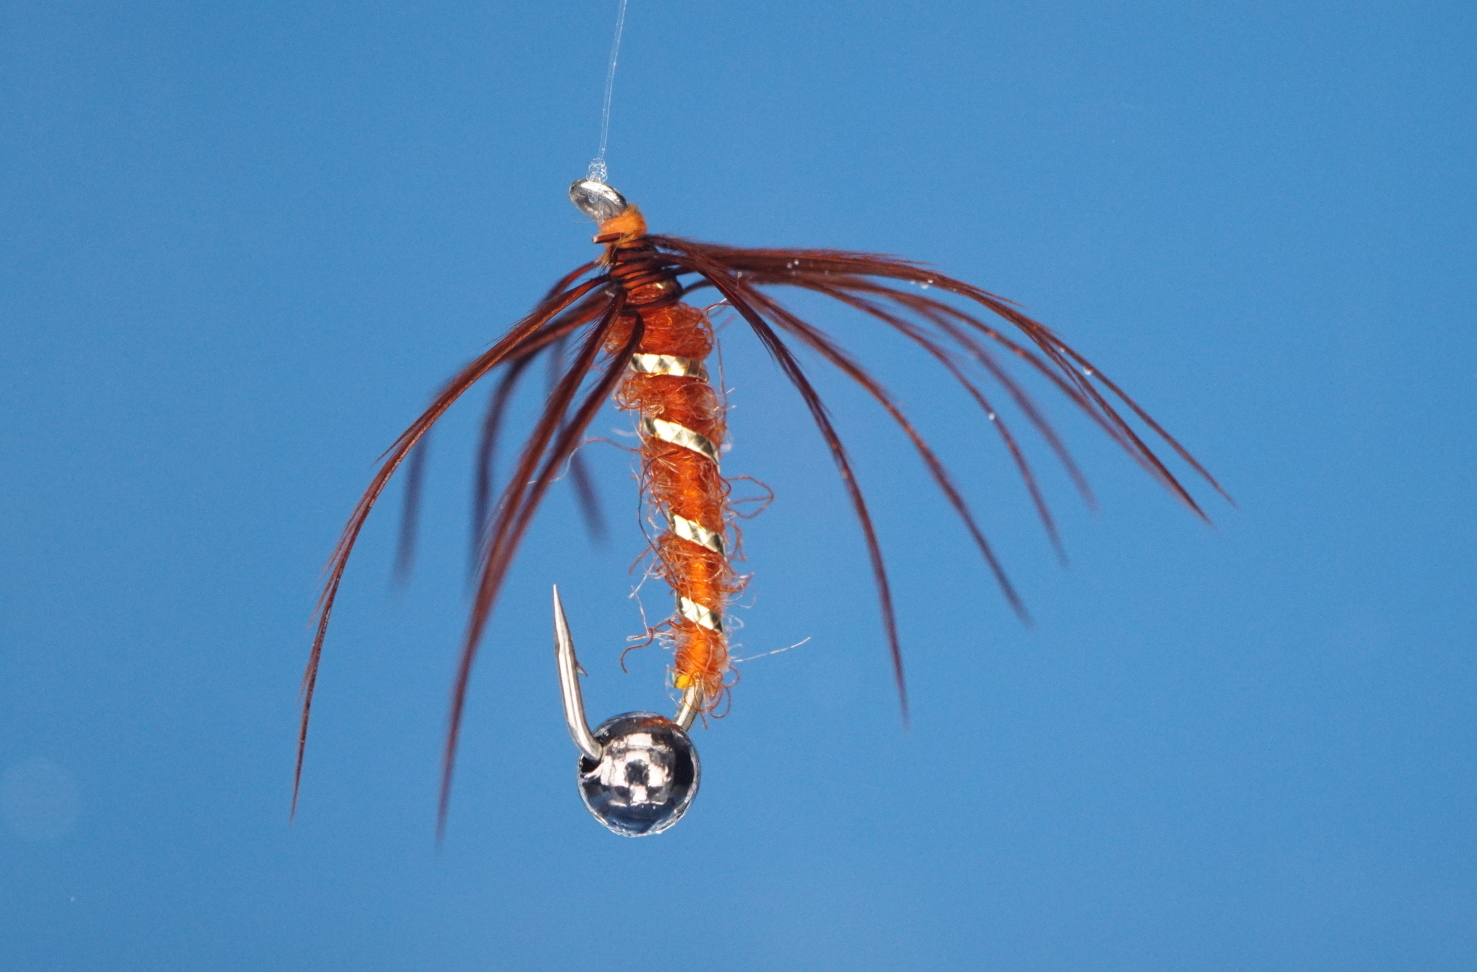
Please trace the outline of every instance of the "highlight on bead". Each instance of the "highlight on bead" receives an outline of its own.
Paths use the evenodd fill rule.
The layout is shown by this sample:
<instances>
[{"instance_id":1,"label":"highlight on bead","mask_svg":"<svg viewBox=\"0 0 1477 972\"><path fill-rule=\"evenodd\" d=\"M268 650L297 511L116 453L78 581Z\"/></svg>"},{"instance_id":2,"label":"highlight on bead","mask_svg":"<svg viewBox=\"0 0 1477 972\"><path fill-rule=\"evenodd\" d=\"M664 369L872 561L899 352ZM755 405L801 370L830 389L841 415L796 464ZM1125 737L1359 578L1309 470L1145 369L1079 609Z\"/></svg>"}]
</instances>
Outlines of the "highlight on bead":
<instances>
[{"instance_id":1,"label":"highlight on bead","mask_svg":"<svg viewBox=\"0 0 1477 972\"><path fill-rule=\"evenodd\" d=\"M672 648L671 683L706 712L726 703L733 681L724 619L743 582L731 564L736 539L731 487L718 462L727 436L724 405L705 364L716 344L711 321L685 296L709 287L737 314L797 392L833 462L857 522L875 583L882 632L906 720L906 682L889 575L864 491L854 472L850 454L796 350L802 348L862 388L901 430L974 544L1009 605L1024 618L1024 607L953 477L896 400L831 334L789 310L774 294L781 287L819 294L880 323L913 343L971 398L1013 464L1054 548L1062 550L1055 525L1013 420L1039 436L1089 503L1087 481L1021 378L1032 373L1092 422L1156 481L1202 518L1202 509L1150 443L1157 440L1221 495L1225 493L1206 470L1140 406L1082 355L1004 298L911 261L883 255L814 249L747 249L650 234L641 211L605 183L586 178L570 187L571 200L598 223L599 257L559 279L538 306L446 384L430 405L393 443L355 508L330 560L305 677L293 801L296 806L313 697L328 626L346 566L369 514L395 473L410 460L404 543L412 542L425 437L453 404L484 378L492 382L474 476L475 591L455 677L443 757L439 820L444 825L471 673L509 569L544 498L566 471L593 523L600 522L590 478L578 451L607 401L633 415L640 440L640 488L660 532L652 541L653 573L673 588L674 613L646 634ZM530 366L542 359L551 371L541 416L529 428L499 492L492 471L510 397ZM1012 423L996 408L996 394L1014 406Z\"/></svg>"}]
</instances>

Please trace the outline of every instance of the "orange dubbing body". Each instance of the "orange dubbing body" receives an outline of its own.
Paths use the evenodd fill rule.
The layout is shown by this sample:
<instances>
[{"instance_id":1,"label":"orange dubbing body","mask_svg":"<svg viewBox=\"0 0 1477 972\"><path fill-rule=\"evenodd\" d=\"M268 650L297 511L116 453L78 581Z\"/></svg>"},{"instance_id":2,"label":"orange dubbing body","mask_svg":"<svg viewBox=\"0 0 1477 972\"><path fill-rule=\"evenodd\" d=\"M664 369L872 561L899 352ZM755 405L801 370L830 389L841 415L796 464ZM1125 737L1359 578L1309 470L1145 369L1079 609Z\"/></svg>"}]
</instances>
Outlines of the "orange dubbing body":
<instances>
[{"instance_id":1,"label":"orange dubbing body","mask_svg":"<svg viewBox=\"0 0 1477 972\"><path fill-rule=\"evenodd\" d=\"M653 543L658 573L680 598L706 609L719 630L700 623L679 610L665 625L675 649L672 677L677 688L700 687L704 709L711 710L724 697L729 666L727 643L720 626L728 602L741 585L724 553L671 531L673 517L688 520L726 542L730 526L729 486L714 460L696 449L662 440L645 423L658 419L706 437L715 450L721 449L725 434L724 407L717 392L700 368L688 374L653 374L628 371L615 397L619 408L638 412L642 419L642 477L644 494L660 510L669 527ZM661 285L631 287L629 309L611 333L605 347L614 354L624 347L638 318L643 328L636 354L672 356L700 365L713 350L713 332L704 312L686 303L659 301ZM619 232L624 243L644 236L644 223L633 209L601 226L602 235Z\"/></svg>"}]
</instances>

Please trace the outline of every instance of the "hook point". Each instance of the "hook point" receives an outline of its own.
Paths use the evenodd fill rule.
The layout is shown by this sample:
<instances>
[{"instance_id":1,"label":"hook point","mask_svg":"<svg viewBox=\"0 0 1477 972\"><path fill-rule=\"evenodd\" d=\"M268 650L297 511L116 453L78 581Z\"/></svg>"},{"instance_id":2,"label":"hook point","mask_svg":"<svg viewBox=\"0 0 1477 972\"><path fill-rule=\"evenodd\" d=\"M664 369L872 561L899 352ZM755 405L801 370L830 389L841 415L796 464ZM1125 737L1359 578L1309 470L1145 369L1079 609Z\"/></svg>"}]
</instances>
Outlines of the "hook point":
<instances>
[{"instance_id":1,"label":"hook point","mask_svg":"<svg viewBox=\"0 0 1477 972\"><path fill-rule=\"evenodd\" d=\"M595 760L602 759L604 747L595 739L588 726L585 715L579 676L584 673L576 657L574 645L556 584L553 588L554 645L563 705L567 727L576 746L586 756Z\"/></svg>"}]
</instances>

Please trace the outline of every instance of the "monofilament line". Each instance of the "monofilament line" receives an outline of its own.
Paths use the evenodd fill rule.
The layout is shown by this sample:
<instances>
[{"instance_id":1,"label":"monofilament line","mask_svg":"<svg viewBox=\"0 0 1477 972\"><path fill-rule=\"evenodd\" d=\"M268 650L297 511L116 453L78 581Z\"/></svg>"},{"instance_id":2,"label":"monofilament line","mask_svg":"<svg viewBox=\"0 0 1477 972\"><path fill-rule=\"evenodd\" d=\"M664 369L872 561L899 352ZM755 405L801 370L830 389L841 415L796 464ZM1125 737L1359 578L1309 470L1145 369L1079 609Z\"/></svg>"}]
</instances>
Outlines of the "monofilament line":
<instances>
[{"instance_id":1,"label":"monofilament line","mask_svg":"<svg viewBox=\"0 0 1477 972\"><path fill-rule=\"evenodd\" d=\"M599 149L597 155L590 163L588 177L592 181L604 183L608 173L605 157L607 149L614 81L628 0L620 0L617 20L609 62L604 94Z\"/></svg>"}]
</instances>

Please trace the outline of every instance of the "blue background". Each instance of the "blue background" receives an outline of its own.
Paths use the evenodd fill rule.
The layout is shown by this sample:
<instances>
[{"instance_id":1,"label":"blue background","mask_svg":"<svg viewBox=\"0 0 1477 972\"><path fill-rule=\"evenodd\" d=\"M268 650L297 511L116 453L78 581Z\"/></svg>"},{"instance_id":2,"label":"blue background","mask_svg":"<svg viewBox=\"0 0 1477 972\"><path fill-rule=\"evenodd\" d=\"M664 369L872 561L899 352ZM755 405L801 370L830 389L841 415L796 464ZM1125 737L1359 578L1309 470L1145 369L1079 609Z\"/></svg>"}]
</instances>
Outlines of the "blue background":
<instances>
[{"instance_id":1,"label":"blue background","mask_svg":"<svg viewBox=\"0 0 1477 972\"><path fill-rule=\"evenodd\" d=\"M511 579L475 675L447 841L432 838L446 693L464 617L469 450L478 410L470 401L436 438L418 574L403 593L389 585L396 516L389 505L370 522L331 631L298 819L288 826L297 690L320 568L376 457L447 375L503 331L557 277L595 252L564 191L593 154L614 3L16 2L0 8L0 409L5 457L0 516L0 967L17 970L902 969L1471 969L1477 944L1474 609L1474 89L1477 9L1468 3L632 3L616 92L610 178L665 232L744 245L820 246L902 253L1020 300L1134 394L1224 480L1238 510L1199 490L1217 525L1205 528L1059 401L1049 403L1100 495L1093 514L1036 448L1073 562L1061 570L989 429L926 360L840 310L798 301L890 383L960 474L1037 620L1019 624L897 433L855 389L823 379L876 511L896 583L915 719L902 729L861 541L824 452L794 396L741 325L722 335L735 441L725 469L765 480L779 499L744 532L751 583L738 655L805 646L744 665L731 716L698 733L705 789L682 825L654 840L617 840L595 825L577 800L549 648L548 585L562 585L584 661L591 717L666 705L659 650L615 658L641 622L626 569L641 549L627 456L592 445L612 533L592 548L566 489L556 491ZM596 428L616 441L629 420L608 412ZM643 602L658 617L668 601L652 584Z\"/></svg>"}]
</instances>

